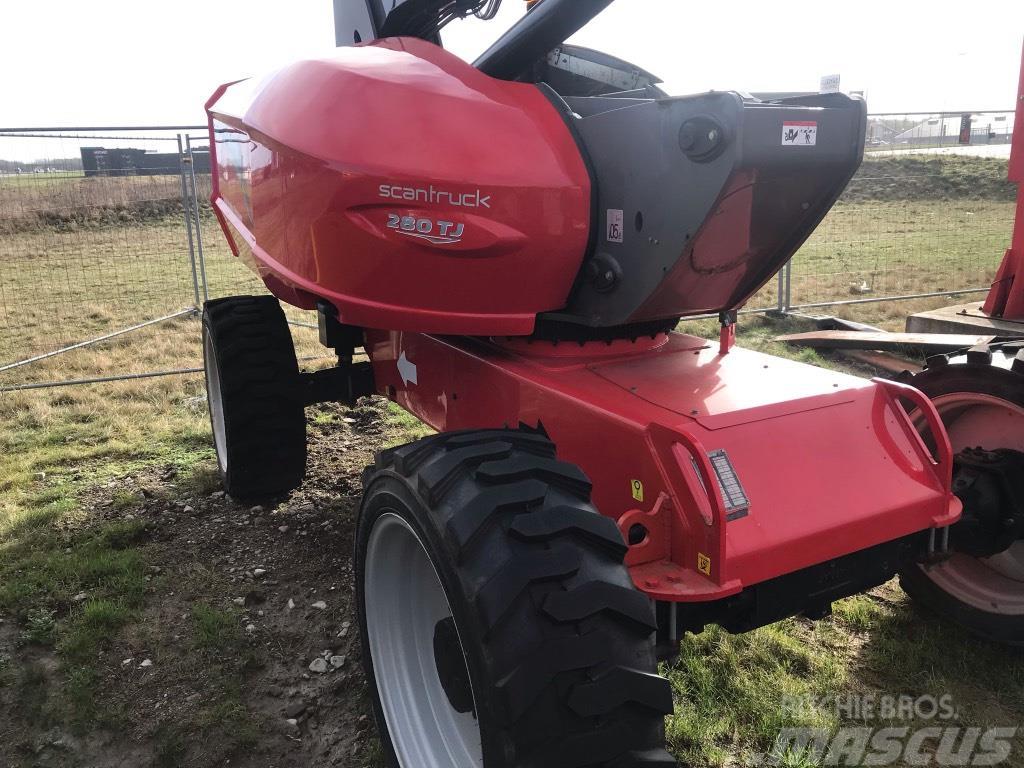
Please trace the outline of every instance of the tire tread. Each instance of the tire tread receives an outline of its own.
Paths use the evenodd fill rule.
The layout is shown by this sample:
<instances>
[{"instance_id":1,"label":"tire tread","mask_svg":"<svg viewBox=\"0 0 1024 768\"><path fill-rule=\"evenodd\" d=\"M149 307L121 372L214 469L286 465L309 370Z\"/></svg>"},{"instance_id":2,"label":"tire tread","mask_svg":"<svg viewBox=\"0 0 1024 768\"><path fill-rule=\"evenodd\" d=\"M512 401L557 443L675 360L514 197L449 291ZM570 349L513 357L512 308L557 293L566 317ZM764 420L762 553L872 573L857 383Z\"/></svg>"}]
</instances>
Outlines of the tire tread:
<instances>
[{"instance_id":1,"label":"tire tread","mask_svg":"<svg viewBox=\"0 0 1024 768\"><path fill-rule=\"evenodd\" d=\"M294 348L283 311L277 299L272 296L236 296L207 301L204 307L204 332L211 335L221 380L220 385L225 421L225 449L228 454L224 485L229 494L242 500L255 500L282 494L299 486L305 474L306 446L305 420Z\"/></svg>"},{"instance_id":2,"label":"tire tread","mask_svg":"<svg viewBox=\"0 0 1024 768\"><path fill-rule=\"evenodd\" d=\"M656 675L651 637L656 624L651 600L633 587L623 563L626 548L615 522L598 514L590 504L591 482L577 466L557 460L554 444L542 433L515 429L496 429L436 435L380 453L364 474L364 486L370 495L381 478L400 479L423 504L457 572L483 644L482 655L496 665L491 682L494 711L514 744L531 743L533 728L571 723L562 738L511 750L508 764L528 768L670 768L677 764L664 750L664 715L672 710L672 694L668 681ZM528 616L537 639L524 647L522 620ZM634 668L648 662L652 672Z\"/></svg>"}]
</instances>

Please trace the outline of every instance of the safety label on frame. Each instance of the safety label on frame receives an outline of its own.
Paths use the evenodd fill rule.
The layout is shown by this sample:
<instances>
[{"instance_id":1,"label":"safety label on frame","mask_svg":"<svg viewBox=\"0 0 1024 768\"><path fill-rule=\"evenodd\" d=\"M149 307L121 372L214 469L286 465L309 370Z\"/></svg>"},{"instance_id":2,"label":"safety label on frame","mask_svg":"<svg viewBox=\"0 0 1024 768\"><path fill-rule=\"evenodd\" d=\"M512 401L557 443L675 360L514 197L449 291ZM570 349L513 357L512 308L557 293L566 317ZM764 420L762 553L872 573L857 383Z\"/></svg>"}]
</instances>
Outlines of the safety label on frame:
<instances>
[{"instance_id":1,"label":"safety label on frame","mask_svg":"<svg viewBox=\"0 0 1024 768\"><path fill-rule=\"evenodd\" d=\"M642 481L638 479L632 479L630 483L631 491L633 499L639 502L643 502L644 498L644 490Z\"/></svg>"},{"instance_id":2,"label":"safety label on frame","mask_svg":"<svg viewBox=\"0 0 1024 768\"><path fill-rule=\"evenodd\" d=\"M623 243L623 226L624 214L622 209L607 209L607 241L617 243Z\"/></svg>"},{"instance_id":3,"label":"safety label on frame","mask_svg":"<svg viewBox=\"0 0 1024 768\"><path fill-rule=\"evenodd\" d=\"M706 554L698 552L697 557L697 568L702 573L709 576L711 575L711 558Z\"/></svg>"},{"instance_id":4,"label":"safety label on frame","mask_svg":"<svg viewBox=\"0 0 1024 768\"><path fill-rule=\"evenodd\" d=\"M817 134L817 123L813 121L784 121L782 128L782 138L781 142L783 146L815 146Z\"/></svg>"}]
</instances>

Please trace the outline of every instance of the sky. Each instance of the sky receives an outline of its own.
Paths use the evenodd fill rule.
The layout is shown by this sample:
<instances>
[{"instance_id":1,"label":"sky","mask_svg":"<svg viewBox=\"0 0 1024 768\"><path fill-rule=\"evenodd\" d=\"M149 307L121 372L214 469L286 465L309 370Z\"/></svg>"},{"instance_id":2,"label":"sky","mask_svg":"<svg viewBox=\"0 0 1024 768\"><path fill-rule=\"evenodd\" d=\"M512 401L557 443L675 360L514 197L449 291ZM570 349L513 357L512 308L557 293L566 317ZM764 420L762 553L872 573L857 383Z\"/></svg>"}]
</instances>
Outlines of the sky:
<instances>
[{"instance_id":1,"label":"sky","mask_svg":"<svg viewBox=\"0 0 1024 768\"><path fill-rule=\"evenodd\" d=\"M1024 36L1024 0L952 1L744 0L696 2L689 0L618 0L571 40L613 54L661 76L671 93L682 94L709 90L817 90L822 75L840 73L842 91L863 90L872 112L1007 109L1013 106ZM4 29L0 58L0 128L46 126L196 124L203 122L202 104L218 83L266 73L295 59L329 55L333 42L332 0L175 0L169 3L134 0L8 0L0 5L0 29ZM470 61L525 11L523 0L505 0L498 20L455 22L445 33L445 45Z\"/></svg>"}]
</instances>

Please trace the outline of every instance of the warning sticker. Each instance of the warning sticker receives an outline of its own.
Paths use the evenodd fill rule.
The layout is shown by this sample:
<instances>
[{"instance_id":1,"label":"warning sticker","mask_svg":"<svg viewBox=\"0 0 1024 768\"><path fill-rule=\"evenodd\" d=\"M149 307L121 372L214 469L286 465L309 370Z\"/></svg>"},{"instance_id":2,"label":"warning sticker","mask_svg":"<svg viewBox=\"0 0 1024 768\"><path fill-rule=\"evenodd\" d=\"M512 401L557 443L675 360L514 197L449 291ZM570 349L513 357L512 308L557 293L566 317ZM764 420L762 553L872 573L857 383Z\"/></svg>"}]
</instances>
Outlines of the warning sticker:
<instances>
[{"instance_id":1,"label":"warning sticker","mask_svg":"<svg viewBox=\"0 0 1024 768\"><path fill-rule=\"evenodd\" d=\"M641 502L644 500L644 491L642 482L638 479L633 479L630 484L632 496L634 500Z\"/></svg>"},{"instance_id":2,"label":"warning sticker","mask_svg":"<svg viewBox=\"0 0 1024 768\"><path fill-rule=\"evenodd\" d=\"M697 559L697 568L702 573L709 576L711 575L711 560L709 556L698 552Z\"/></svg>"},{"instance_id":3,"label":"warning sticker","mask_svg":"<svg viewBox=\"0 0 1024 768\"><path fill-rule=\"evenodd\" d=\"M607 209L607 241L617 243L623 243L623 210L619 209Z\"/></svg>"},{"instance_id":4,"label":"warning sticker","mask_svg":"<svg viewBox=\"0 0 1024 768\"><path fill-rule=\"evenodd\" d=\"M782 128L782 137L781 144L784 146L815 146L817 134L817 123L813 121L784 121Z\"/></svg>"}]
</instances>

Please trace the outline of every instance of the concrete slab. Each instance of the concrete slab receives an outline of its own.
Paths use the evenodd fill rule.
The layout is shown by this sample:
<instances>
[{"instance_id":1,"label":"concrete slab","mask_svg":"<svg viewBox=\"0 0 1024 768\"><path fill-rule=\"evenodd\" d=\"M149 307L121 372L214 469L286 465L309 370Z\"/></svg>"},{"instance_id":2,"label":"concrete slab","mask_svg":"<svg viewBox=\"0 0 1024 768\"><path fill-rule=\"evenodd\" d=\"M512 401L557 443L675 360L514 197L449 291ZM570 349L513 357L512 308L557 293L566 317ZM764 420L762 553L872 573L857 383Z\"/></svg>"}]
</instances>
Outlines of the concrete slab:
<instances>
[{"instance_id":1,"label":"concrete slab","mask_svg":"<svg viewBox=\"0 0 1024 768\"><path fill-rule=\"evenodd\" d=\"M981 301L972 302L913 314L907 318L906 331L913 333L951 333L989 335L1004 337L1024 338L1024 322L1014 322L989 317L983 313Z\"/></svg>"}]
</instances>

